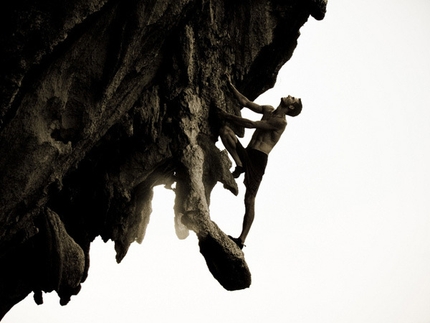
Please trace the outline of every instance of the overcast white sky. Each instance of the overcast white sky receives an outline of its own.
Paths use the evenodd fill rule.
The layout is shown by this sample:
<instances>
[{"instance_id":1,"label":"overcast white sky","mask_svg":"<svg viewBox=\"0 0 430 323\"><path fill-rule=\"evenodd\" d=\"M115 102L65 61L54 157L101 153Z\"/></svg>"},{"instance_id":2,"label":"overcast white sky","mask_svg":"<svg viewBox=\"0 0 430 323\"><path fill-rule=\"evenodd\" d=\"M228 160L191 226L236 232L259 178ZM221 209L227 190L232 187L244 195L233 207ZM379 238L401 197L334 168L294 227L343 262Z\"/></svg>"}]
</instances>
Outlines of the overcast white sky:
<instances>
[{"instance_id":1,"label":"overcast white sky","mask_svg":"<svg viewBox=\"0 0 430 323\"><path fill-rule=\"evenodd\" d=\"M303 98L304 110L298 118L291 118L285 134L271 154L268 167L257 200L256 218L244 251L254 279L250 289L233 292L225 291L211 275L199 251L195 234L183 241L176 238L173 225L173 193L157 187L147 235L142 245L134 244L121 264L115 264L113 245L97 241L93 246L89 277L82 290L66 307L60 307L56 294L45 295L45 305L37 306L30 296L7 313L2 323L104 322L214 322L369 323L430 323L430 61L430 0L365 0L359 1L329 0L327 16L323 21L310 20L302 29L297 50L281 71L275 88L259 98L258 102L277 106L279 97L289 94ZM236 236L240 233L243 210L242 196L235 197L218 185L212 197L211 216L226 233ZM255 119L259 116L251 113L245 116Z\"/></svg>"}]
</instances>

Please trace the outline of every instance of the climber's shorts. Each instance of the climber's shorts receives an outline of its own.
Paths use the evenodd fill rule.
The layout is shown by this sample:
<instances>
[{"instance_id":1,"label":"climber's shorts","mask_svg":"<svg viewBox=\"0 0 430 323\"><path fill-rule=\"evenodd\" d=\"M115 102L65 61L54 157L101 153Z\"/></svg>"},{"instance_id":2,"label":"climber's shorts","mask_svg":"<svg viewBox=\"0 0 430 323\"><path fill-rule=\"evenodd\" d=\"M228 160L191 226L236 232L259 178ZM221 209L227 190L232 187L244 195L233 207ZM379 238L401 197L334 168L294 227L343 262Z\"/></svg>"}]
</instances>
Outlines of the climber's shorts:
<instances>
[{"instance_id":1,"label":"climber's shorts","mask_svg":"<svg viewBox=\"0 0 430 323\"><path fill-rule=\"evenodd\" d=\"M255 149L247 147L246 150L239 141L237 141L236 150L242 162L245 172L244 184L247 189L247 193L251 194L256 195L263 177L267 164L268 158L267 154Z\"/></svg>"}]
</instances>

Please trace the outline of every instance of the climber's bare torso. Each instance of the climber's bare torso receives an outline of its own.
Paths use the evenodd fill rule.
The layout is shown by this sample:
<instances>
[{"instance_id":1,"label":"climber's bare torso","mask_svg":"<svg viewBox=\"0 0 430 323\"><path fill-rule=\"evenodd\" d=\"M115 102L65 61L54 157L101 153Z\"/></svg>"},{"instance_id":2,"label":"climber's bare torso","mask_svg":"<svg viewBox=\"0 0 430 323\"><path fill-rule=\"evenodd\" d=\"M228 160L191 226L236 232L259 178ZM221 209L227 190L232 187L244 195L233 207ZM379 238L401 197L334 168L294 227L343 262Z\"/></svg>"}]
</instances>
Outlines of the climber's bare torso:
<instances>
[{"instance_id":1,"label":"climber's bare torso","mask_svg":"<svg viewBox=\"0 0 430 323\"><path fill-rule=\"evenodd\" d=\"M265 153L265 154L269 154L275 145L276 145L285 129L287 124L285 116L274 114L275 109L271 106L263 106L263 116L261 120L267 123L266 129L262 128L256 128L252 137L247 147L258 150Z\"/></svg>"}]
</instances>

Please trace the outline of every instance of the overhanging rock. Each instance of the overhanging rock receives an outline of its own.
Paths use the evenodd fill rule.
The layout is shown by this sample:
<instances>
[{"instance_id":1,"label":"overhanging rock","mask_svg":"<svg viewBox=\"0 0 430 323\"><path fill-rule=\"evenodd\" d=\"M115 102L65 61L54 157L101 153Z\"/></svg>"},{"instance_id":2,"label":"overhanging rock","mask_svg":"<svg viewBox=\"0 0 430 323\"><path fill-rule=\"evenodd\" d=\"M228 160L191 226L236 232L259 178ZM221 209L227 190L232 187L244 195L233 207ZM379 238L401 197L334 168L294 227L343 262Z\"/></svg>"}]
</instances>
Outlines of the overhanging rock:
<instances>
[{"instance_id":1,"label":"overhanging rock","mask_svg":"<svg viewBox=\"0 0 430 323\"><path fill-rule=\"evenodd\" d=\"M0 317L33 291L37 301L41 302L41 291L57 290L63 305L78 291L88 272L90 243L98 236L115 242L118 262L126 255L129 245L135 241L142 243L151 212L152 188L157 185L175 186L175 213L178 237L185 238L189 229L197 233L201 251L213 276L229 291L250 286L251 276L242 253L210 219L210 193L218 181L236 195L237 187L228 170L231 165L228 157L215 146L218 136L219 121L213 112L217 107L238 115L240 111L226 85L225 75L229 74L240 91L252 100L273 85L279 69L289 60L296 46L300 28L310 16L320 20L324 17L327 1L317 0L231 1L195 0L131 1L109 0L61 0L54 2L37 0L29 2L5 2L0 4L0 69L0 235ZM42 258L42 265L56 273L55 280L44 279L36 269ZM47 256L53 252L56 260L51 262ZM236 129L240 136L244 129Z\"/></svg>"}]
</instances>

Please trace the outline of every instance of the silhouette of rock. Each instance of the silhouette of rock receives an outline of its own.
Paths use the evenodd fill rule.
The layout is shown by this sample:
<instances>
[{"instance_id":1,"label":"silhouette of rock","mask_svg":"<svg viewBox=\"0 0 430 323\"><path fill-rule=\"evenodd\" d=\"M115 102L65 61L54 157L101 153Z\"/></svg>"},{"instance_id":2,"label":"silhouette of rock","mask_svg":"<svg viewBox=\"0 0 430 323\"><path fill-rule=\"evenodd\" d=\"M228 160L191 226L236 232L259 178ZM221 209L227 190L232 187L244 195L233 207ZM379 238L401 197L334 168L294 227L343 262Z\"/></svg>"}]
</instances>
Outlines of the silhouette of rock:
<instances>
[{"instance_id":1,"label":"silhouette of rock","mask_svg":"<svg viewBox=\"0 0 430 323\"><path fill-rule=\"evenodd\" d=\"M132 242L143 240L150 215L153 187L157 185L175 186L175 213L178 237L185 238L191 229L198 235L201 251L212 274L226 289L233 290L250 287L251 276L242 252L211 220L209 208L211 190L218 181L236 195L237 186L229 171L231 164L226 154L216 147L219 122L214 111L217 107L238 115L240 111L226 85L225 74L229 74L240 91L252 99L273 86L279 69L289 60L296 46L300 28L311 15L318 20L324 18L326 1L318 0L231 1L187 0L145 1L96 0L19 1L0 3L0 92L0 317L32 291L37 303L43 302L42 292L56 291L65 305L79 290L88 273L90 244L97 236L114 241L118 262L122 260ZM236 129L240 136L244 129Z\"/></svg>"}]
</instances>

